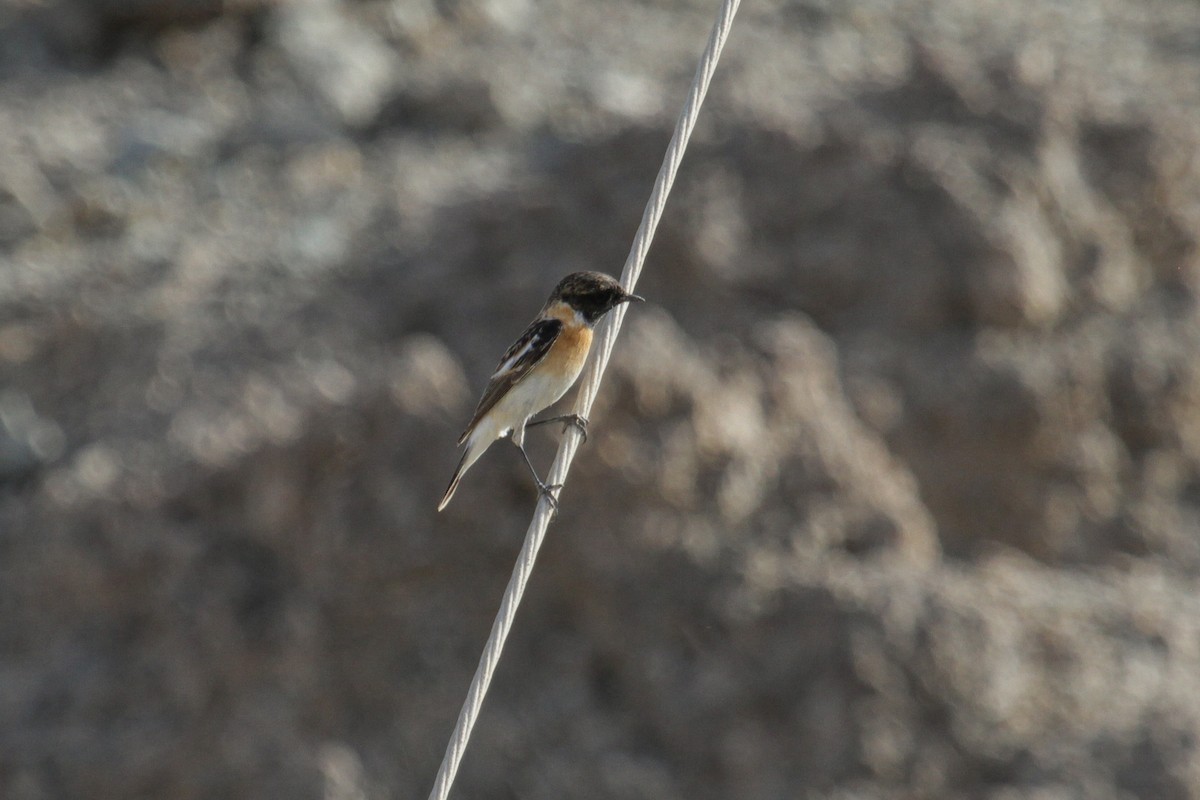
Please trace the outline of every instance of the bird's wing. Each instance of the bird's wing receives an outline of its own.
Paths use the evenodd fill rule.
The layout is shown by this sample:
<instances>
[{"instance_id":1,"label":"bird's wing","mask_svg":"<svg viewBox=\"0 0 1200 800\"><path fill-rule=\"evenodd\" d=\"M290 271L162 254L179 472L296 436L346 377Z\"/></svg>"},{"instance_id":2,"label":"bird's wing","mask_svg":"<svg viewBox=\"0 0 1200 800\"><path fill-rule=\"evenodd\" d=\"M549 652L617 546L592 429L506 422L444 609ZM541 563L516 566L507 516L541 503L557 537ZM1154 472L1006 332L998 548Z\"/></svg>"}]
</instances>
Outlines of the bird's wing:
<instances>
[{"instance_id":1,"label":"bird's wing","mask_svg":"<svg viewBox=\"0 0 1200 800\"><path fill-rule=\"evenodd\" d=\"M564 323L558 319L542 318L534 321L503 355L483 394L470 422L460 437L458 445L463 443L481 419L486 414L545 357L563 330Z\"/></svg>"}]
</instances>

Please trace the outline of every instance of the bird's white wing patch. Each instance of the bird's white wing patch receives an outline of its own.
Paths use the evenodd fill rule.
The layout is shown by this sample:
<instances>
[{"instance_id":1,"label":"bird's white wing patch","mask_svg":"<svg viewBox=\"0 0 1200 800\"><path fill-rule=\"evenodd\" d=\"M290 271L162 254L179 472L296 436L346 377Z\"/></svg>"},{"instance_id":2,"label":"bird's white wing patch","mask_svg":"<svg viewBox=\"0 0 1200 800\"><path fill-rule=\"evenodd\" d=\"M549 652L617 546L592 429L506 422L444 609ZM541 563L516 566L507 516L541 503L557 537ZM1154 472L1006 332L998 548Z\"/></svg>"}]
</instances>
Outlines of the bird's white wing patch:
<instances>
[{"instance_id":1,"label":"bird's white wing patch","mask_svg":"<svg viewBox=\"0 0 1200 800\"><path fill-rule=\"evenodd\" d=\"M538 348L540 336L532 335L534 329L530 329L523 338L516 343L519 349L514 352L507 353L505 358L495 371L495 376L512 370Z\"/></svg>"},{"instance_id":2,"label":"bird's white wing patch","mask_svg":"<svg viewBox=\"0 0 1200 800\"><path fill-rule=\"evenodd\" d=\"M544 357L562 329L562 323L557 320L538 320L529 326L519 339L513 343L504 355L493 376L493 380L509 372L525 372Z\"/></svg>"}]
</instances>

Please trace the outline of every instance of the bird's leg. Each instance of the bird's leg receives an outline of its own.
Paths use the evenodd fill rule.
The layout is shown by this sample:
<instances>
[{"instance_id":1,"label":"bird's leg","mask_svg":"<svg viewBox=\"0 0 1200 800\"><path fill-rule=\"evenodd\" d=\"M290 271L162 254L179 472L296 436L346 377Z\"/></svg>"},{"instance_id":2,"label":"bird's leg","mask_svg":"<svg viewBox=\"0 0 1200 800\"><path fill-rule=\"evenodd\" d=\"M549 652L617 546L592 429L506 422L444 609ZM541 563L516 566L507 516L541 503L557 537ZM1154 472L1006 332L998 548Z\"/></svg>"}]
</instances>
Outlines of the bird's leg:
<instances>
[{"instance_id":1,"label":"bird's leg","mask_svg":"<svg viewBox=\"0 0 1200 800\"><path fill-rule=\"evenodd\" d=\"M571 414L561 415L540 420L526 423L526 427L530 427L543 424L555 422L563 422L567 424L574 425L582 434L584 443L587 443L588 433L588 419L573 413Z\"/></svg>"},{"instance_id":2,"label":"bird's leg","mask_svg":"<svg viewBox=\"0 0 1200 800\"><path fill-rule=\"evenodd\" d=\"M528 456L523 444L518 444L514 439L514 444L517 446L535 481L539 489L539 493L548 499L553 509L554 516L557 516L558 510L558 500L553 491L562 489L562 484L558 484L548 485L543 482L538 475Z\"/></svg>"}]
</instances>

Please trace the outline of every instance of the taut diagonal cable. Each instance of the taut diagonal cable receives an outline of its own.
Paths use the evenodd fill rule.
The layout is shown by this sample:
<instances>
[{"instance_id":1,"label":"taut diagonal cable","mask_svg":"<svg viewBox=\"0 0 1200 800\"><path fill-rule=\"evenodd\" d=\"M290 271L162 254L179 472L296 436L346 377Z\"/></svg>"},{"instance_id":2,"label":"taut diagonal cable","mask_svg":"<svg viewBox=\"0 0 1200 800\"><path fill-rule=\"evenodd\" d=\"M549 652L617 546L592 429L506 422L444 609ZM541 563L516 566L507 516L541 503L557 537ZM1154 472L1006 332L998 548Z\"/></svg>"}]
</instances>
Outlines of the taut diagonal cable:
<instances>
[{"instance_id":1,"label":"taut diagonal cable","mask_svg":"<svg viewBox=\"0 0 1200 800\"><path fill-rule=\"evenodd\" d=\"M447 800L452 785L522 597L553 512L550 502L545 496L540 496L523 545L437 775L429 800ZM634 289L678 169L737 10L741 0L723 0L686 101L679 117L621 275L621 281L628 292ZM627 308L623 303L609 313L598 330L598 343L578 393L574 413L587 419ZM547 484L563 484L582 437L577 426L567 426L547 480Z\"/></svg>"}]
</instances>

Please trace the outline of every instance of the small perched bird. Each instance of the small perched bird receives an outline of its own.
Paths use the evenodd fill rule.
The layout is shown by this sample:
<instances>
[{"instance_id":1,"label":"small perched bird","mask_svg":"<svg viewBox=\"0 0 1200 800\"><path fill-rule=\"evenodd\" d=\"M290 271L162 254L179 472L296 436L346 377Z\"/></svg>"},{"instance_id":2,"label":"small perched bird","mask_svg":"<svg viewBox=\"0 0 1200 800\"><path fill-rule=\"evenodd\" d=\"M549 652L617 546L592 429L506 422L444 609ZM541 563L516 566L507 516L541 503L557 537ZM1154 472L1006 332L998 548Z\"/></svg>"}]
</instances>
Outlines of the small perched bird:
<instances>
[{"instance_id":1,"label":"small perched bird","mask_svg":"<svg viewBox=\"0 0 1200 800\"><path fill-rule=\"evenodd\" d=\"M437 508L443 510L454 494L463 475L496 439L509 435L520 451L539 488L556 505L553 490L560 486L547 486L538 476L523 447L526 426L558 421L569 422L578 426L586 437L586 421L574 414L528 423L531 417L560 399L577 379L585 363L593 336L593 326L606 313L621 303L644 299L628 292L613 278L600 272L579 272L568 275L560 281L537 317L503 355L458 443L467 447Z\"/></svg>"}]
</instances>

